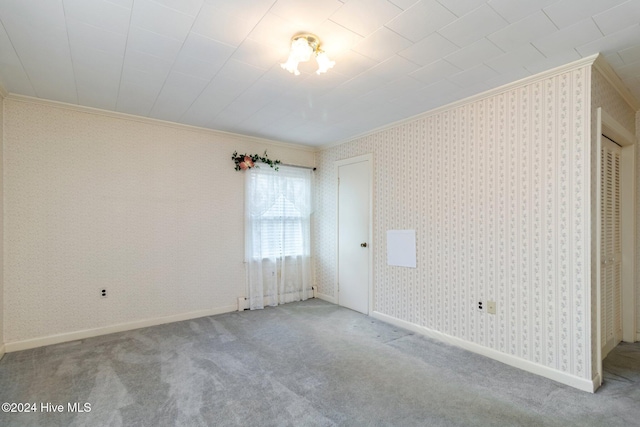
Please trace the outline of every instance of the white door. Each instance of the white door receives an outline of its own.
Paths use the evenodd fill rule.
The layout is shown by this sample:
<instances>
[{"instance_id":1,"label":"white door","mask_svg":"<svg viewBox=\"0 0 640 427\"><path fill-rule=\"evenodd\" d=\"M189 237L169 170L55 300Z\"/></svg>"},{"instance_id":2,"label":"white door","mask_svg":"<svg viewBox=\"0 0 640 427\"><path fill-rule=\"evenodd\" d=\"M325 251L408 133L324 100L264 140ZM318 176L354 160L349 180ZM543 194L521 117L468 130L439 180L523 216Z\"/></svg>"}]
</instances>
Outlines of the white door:
<instances>
[{"instance_id":1,"label":"white door","mask_svg":"<svg viewBox=\"0 0 640 427\"><path fill-rule=\"evenodd\" d=\"M369 253L370 249L369 234L370 202L370 160L362 160L351 163L337 162L338 174L338 304L345 307L367 314L369 313Z\"/></svg>"},{"instance_id":2,"label":"white door","mask_svg":"<svg viewBox=\"0 0 640 427\"><path fill-rule=\"evenodd\" d=\"M622 340L621 289L622 280L621 217L620 182L621 147L610 140L603 135L602 142L601 173L601 301L602 359Z\"/></svg>"}]
</instances>

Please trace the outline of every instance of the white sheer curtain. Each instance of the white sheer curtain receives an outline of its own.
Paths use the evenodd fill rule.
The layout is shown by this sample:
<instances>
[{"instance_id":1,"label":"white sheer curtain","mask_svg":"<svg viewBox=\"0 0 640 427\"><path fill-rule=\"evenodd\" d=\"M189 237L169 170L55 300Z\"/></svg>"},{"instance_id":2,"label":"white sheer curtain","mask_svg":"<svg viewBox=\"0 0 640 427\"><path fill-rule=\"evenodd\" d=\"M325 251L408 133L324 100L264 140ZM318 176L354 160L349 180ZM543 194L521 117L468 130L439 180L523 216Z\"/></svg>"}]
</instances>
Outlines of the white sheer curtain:
<instances>
[{"instance_id":1,"label":"white sheer curtain","mask_svg":"<svg viewBox=\"0 0 640 427\"><path fill-rule=\"evenodd\" d=\"M280 166L278 172L264 165L259 168L253 168L246 171L245 205L246 216L245 235L245 252L248 276L248 299L252 310L294 301L306 300L308 291L311 287L310 258L311 172L307 169Z\"/></svg>"}]
</instances>

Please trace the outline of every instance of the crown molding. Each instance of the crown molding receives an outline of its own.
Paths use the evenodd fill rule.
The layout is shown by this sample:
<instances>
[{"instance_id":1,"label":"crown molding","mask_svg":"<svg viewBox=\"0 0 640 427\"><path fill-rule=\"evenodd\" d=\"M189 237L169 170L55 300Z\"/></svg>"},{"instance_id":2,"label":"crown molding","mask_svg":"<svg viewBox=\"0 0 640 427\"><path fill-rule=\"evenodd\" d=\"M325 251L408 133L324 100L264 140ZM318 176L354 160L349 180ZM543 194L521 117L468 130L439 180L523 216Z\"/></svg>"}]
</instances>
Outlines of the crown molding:
<instances>
[{"instance_id":1,"label":"crown molding","mask_svg":"<svg viewBox=\"0 0 640 427\"><path fill-rule=\"evenodd\" d=\"M613 69L602 55L599 55L594 62L594 68L600 72L603 76L614 88L618 93L634 111L640 110L640 104L618 76Z\"/></svg>"},{"instance_id":2,"label":"crown molding","mask_svg":"<svg viewBox=\"0 0 640 427\"><path fill-rule=\"evenodd\" d=\"M142 123L163 126L171 128L217 136L222 136L246 142L252 142L309 152L317 152L316 147L299 144L282 142L258 137L211 129L140 116L126 113L110 111L97 108L84 106L28 96L9 93L4 99L20 102L42 105L95 115Z\"/></svg>"},{"instance_id":3,"label":"crown molding","mask_svg":"<svg viewBox=\"0 0 640 427\"><path fill-rule=\"evenodd\" d=\"M337 146L386 130L417 120L436 115L444 111L451 110L463 105L493 96L530 84L547 79L556 75L588 66L592 66L600 54L595 54L567 64L530 76L512 82L448 104L436 108L374 129L347 139L319 146L317 151L322 151Z\"/></svg>"}]
</instances>

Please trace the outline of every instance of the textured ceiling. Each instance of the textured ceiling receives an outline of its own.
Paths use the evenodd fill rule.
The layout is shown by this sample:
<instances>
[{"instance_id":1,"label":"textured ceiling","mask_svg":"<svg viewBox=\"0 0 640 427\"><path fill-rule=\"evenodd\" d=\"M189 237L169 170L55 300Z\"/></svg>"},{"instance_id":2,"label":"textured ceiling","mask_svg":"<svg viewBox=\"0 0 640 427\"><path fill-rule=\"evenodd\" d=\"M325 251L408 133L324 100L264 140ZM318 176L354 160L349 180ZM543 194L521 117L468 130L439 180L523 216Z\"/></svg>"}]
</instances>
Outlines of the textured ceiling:
<instances>
[{"instance_id":1,"label":"textured ceiling","mask_svg":"<svg viewBox=\"0 0 640 427\"><path fill-rule=\"evenodd\" d=\"M448 103L593 54L601 52L634 96L640 100L640 0L315 0L0 0L0 82L8 92L287 142L315 145L337 142ZM336 66L325 75L315 75L315 62L300 65L301 76L289 74L278 65L286 60L291 36L302 31L316 33Z\"/></svg>"}]
</instances>

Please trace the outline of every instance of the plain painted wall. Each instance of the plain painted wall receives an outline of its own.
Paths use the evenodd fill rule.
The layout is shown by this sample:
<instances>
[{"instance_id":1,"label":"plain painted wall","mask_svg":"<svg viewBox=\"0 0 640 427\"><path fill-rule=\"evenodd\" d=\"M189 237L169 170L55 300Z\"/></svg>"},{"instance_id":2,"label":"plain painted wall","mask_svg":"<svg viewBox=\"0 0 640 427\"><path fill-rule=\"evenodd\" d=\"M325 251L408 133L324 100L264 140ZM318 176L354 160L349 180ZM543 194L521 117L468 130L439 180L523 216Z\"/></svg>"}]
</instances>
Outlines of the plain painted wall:
<instances>
[{"instance_id":1,"label":"plain painted wall","mask_svg":"<svg viewBox=\"0 0 640 427\"><path fill-rule=\"evenodd\" d=\"M310 150L282 144L91 110L86 110L10 96L5 101L4 131L5 163L5 341L12 343L81 331L211 310L230 311L236 307L238 297L245 295L243 219L243 173L236 171L230 155L235 151L262 154L266 148L270 158L296 164L313 165L314 155ZM108 298L99 298L99 289L107 288Z\"/></svg>"}]
</instances>

